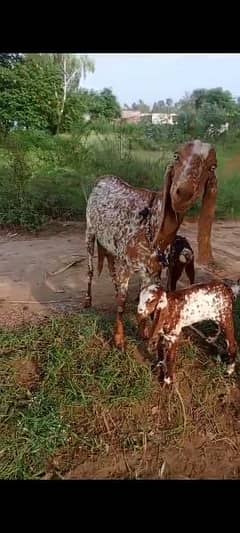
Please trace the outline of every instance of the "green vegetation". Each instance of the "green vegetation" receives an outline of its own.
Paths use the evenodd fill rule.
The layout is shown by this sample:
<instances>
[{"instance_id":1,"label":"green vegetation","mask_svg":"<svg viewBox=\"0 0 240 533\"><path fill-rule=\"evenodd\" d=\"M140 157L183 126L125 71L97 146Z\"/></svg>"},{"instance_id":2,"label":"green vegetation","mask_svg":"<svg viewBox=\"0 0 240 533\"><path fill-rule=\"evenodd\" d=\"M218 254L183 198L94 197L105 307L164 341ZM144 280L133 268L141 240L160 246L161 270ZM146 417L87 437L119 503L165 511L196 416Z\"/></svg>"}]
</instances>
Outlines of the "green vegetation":
<instances>
[{"instance_id":1,"label":"green vegetation","mask_svg":"<svg viewBox=\"0 0 240 533\"><path fill-rule=\"evenodd\" d=\"M117 126L113 127L111 133L100 133L92 130L86 125L70 134L53 135L38 131L12 131L6 138L2 138L0 154L0 222L2 226L20 226L30 229L37 228L49 220L59 218L68 220L84 218L86 201L97 176L109 173L118 175L132 184L156 190L161 187L166 166L175 147L174 143L160 144L158 150L144 150L136 135ZM237 218L240 214L240 159L238 155L240 148L240 140L230 145L217 143L219 188L216 217ZM199 207L195 206L189 214L196 214Z\"/></svg>"},{"instance_id":2,"label":"green vegetation","mask_svg":"<svg viewBox=\"0 0 240 533\"><path fill-rule=\"evenodd\" d=\"M101 434L97 434L97 412L115 407L126 407L150 397L152 386L151 373L147 367L136 362L133 356L134 344L130 340L127 354L121 354L111 349L103 335L110 336L109 326L94 313L85 313L79 316L53 320L44 325L17 331L1 333L1 360L0 365L1 387L1 401L0 424L1 428L0 447L0 479L23 479L36 478L43 475L48 460L59 447L73 445L80 446L89 453L101 450L104 445Z\"/></svg>"},{"instance_id":3,"label":"green vegetation","mask_svg":"<svg viewBox=\"0 0 240 533\"><path fill-rule=\"evenodd\" d=\"M230 92L218 88L209 90L197 89L190 95L175 103L169 98L154 103L153 111L176 112L179 119L175 125L153 125L147 121L136 125L119 122L120 106L110 88L105 88L100 93L79 88L81 79L94 70L94 63L86 56L63 54L0 54L0 225L5 226L20 226L30 229L37 228L53 218L78 219L84 217L86 201L96 177L106 173L116 174L134 185L157 189L162 185L165 167L177 144L193 138L213 141L216 145L218 158L219 193L217 203L217 217L238 217L240 213L239 190L239 173L240 165L237 157L240 145L240 104L235 102ZM140 99L138 104L134 103L131 108L147 112L151 109ZM219 128L227 121L230 129L219 135ZM190 214L196 214L199 208L195 205Z\"/></svg>"},{"instance_id":4,"label":"green vegetation","mask_svg":"<svg viewBox=\"0 0 240 533\"><path fill-rule=\"evenodd\" d=\"M195 343L185 338L180 348L177 363L178 392L162 389L151 371L145 348L136 338L135 310L126 314L127 352L122 354L113 349L111 342L113 324L111 317L91 312L49 319L41 324L0 332L0 479L18 479L63 478L69 470L87 464L78 477L170 477L210 477L217 473L223 477L239 477L239 387L224 375L224 365L218 363ZM216 217L240 217L240 103L234 101L230 93L219 88L209 90L198 89L175 104L170 98L154 102L152 112L172 112L178 115L177 124L154 126L147 120L139 125L123 124L120 120L120 106L110 88L100 92L81 90L80 84L83 77L95 69L89 57L68 54L0 54L0 225L36 229L53 219L84 219L87 199L96 177L105 174L116 174L132 184L156 190L161 187L166 166L175 148L179 143L195 138L213 142L217 150L219 186ZM152 111L141 99L130 108L147 113ZM240 341L239 301L235 310L237 337ZM201 330L212 333L212 324L204 323ZM230 129L220 134L219 129L227 121ZM197 205L188 214L195 215L198 211ZM90 469L99 461L95 471ZM109 466L103 470L106 459Z\"/></svg>"},{"instance_id":5,"label":"green vegetation","mask_svg":"<svg viewBox=\"0 0 240 533\"><path fill-rule=\"evenodd\" d=\"M110 318L89 311L76 316L71 316L49 320L42 324L0 332L1 357L0 362L1 393L0 414L0 479L38 479L48 475L57 478L64 476L72 468L85 460L92 461L98 459L101 473L101 462L108 457L112 468L112 474L105 472L106 476L117 475L113 465L115 455L136 454L140 468L125 470L125 477L144 476L143 467L147 443L154 467L151 475L159 476L159 453L165 454L180 446L184 435L187 443L197 431L213 434L222 442L230 433L231 416L226 416L226 428L223 423L222 410L218 398L229 395L229 381L224 374L224 366L211 357L204 355L198 347L188 342L183 344L179 352L177 375L185 408L184 415L178 395L170 395L168 390L160 388L146 361L137 359L137 343L134 315L128 315L127 337L128 345L127 352L122 354L111 348L112 323Z\"/></svg>"}]
</instances>

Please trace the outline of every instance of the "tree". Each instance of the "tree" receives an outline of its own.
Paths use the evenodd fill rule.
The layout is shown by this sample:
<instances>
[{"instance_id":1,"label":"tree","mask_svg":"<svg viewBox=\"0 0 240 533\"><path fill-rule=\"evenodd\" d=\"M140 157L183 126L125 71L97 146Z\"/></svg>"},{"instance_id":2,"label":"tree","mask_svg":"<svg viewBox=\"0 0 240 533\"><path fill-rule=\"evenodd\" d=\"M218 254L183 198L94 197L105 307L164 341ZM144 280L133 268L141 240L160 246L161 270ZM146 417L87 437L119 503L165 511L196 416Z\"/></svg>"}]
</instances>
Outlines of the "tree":
<instances>
[{"instance_id":1,"label":"tree","mask_svg":"<svg viewBox=\"0 0 240 533\"><path fill-rule=\"evenodd\" d=\"M85 108L90 114L93 119L100 118L102 117L107 119L111 119L115 118L120 117L121 113L121 109L116 97L112 92L112 90L108 88L104 88L101 92L98 93L94 91L83 91L83 95L85 98Z\"/></svg>"},{"instance_id":2,"label":"tree","mask_svg":"<svg viewBox=\"0 0 240 533\"><path fill-rule=\"evenodd\" d=\"M236 105L236 104L230 91L224 90L220 87L219 88L215 88L207 90L208 89L198 89L194 90L191 96L191 99L194 105L196 110L200 109L204 104L217 105L221 109L223 109L227 111L231 111Z\"/></svg>"},{"instance_id":3,"label":"tree","mask_svg":"<svg viewBox=\"0 0 240 533\"><path fill-rule=\"evenodd\" d=\"M62 77L62 81L61 100L59 108L59 112L58 131L59 131L64 110L67 94L71 91L75 91L79 89L81 77L86 78L87 72L94 72L94 62L86 55L82 56L75 54L60 54L56 53L58 54L53 54L53 61L60 69Z\"/></svg>"},{"instance_id":4,"label":"tree","mask_svg":"<svg viewBox=\"0 0 240 533\"><path fill-rule=\"evenodd\" d=\"M180 112L190 112L194 111L195 107L193 104L192 98L190 93L186 92L185 93L185 94L183 98L181 98L177 103L176 101L175 108Z\"/></svg>"},{"instance_id":5,"label":"tree","mask_svg":"<svg viewBox=\"0 0 240 533\"><path fill-rule=\"evenodd\" d=\"M192 103L196 110L200 109L201 105L206 101L206 96L207 90L205 89L198 89L194 90L191 96L191 99Z\"/></svg>"},{"instance_id":6,"label":"tree","mask_svg":"<svg viewBox=\"0 0 240 533\"><path fill-rule=\"evenodd\" d=\"M171 108L173 104L173 100L171 98L167 98L166 100L166 104L169 109L170 106Z\"/></svg>"},{"instance_id":7,"label":"tree","mask_svg":"<svg viewBox=\"0 0 240 533\"><path fill-rule=\"evenodd\" d=\"M150 111L150 107L149 105L144 103L140 98L138 103L136 103L134 102L131 107L133 111L134 110L137 110L143 113L149 113Z\"/></svg>"},{"instance_id":8,"label":"tree","mask_svg":"<svg viewBox=\"0 0 240 533\"><path fill-rule=\"evenodd\" d=\"M166 108L164 100L160 100L156 102L155 101L152 108L152 112L155 113L165 112L166 110Z\"/></svg>"},{"instance_id":9,"label":"tree","mask_svg":"<svg viewBox=\"0 0 240 533\"><path fill-rule=\"evenodd\" d=\"M5 131L12 127L15 123L20 127L43 129L47 129L55 134L58 123L58 100L57 95L61 89L61 77L59 69L53 63L47 62L37 62L29 57L27 61L20 62L15 65L14 69L10 68L0 67L0 124Z\"/></svg>"},{"instance_id":10,"label":"tree","mask_svg":"<svg viewBox=\"0 0 240 533\"><path fill-rule=\"evenodd\" d=\"M111 119L120 117L121 113L121 108L118 102L116 97L113 93L111 89L107 88L105 88L100 92L99 97L102 102L102 113L105 118Z\"/></svg>"},{"instance_id":11,"label":"tree","mask_svg":"<svg viewBox=\"0 0 240 533\"><path fill-rule=\"evenodd\" d=\"M189 134L193 136L197 126L197 116L195 111L190 109L182 109L178 115L177 120L179 130L181 130L183 134Z\"/></svg>"},{"instance_id":12,"label":"tree","mask_svg":"<svg viewBox=\"0 0 240 533\"><path fill-rule=\"evenodd\" d=\"M110 120L121 116L121 109L116 97L109 88L105 88L99 93L94 91L80 90L76 92L71 92L67 97L61 127L61 131L66 131L72 128L72 126L83 123L84 114L89 114L92 120L103 118Z\"/></svg>"},{"instance_id":13,"label":"tree","mask_svg":"<svg viewBox=\"0 0 240 533\"><path fill-rule=\"evenodd\" d=\"M61 83L59 87L55 89L58 102L58 121L56 127L56 132L60 131L67 95L71 92L78 91L80 86L80 81L82 77L85 78L88 72L94 72L94 62L86 55L57 53L49 54L43 54L27 54L27 60L34 61L43 66L48 64L54 66L59 73L61 78Z\"/></svg>"},{"instance_id":14,"label":"tree","mask_svg":"<svg viewBox=\"0 0 240 533\"><path fill-rule=\"evenodd\" d=\"M23 55L19 53L0 53L0 66L6 67L10 68L9 67L13 68L17 63L23 60Z\"/></svg>"}]
</instances>

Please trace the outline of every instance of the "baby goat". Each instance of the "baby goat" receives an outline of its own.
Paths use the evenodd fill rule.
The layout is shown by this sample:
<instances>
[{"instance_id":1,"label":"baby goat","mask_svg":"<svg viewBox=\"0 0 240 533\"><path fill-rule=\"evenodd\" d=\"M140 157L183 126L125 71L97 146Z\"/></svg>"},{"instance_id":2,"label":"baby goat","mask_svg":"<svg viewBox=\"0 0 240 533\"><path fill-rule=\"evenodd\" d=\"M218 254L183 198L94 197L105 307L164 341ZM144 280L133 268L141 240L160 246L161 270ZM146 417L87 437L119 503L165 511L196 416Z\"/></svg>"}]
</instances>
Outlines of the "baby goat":
<instances>
[{"instance_id":1,"label":"baby goat","mask_svg":"<svg viewBox=\"0 0 240 533\"><path fill-rule=\"evenodd\" d=\"M219 325L226 338L228 357L228 366L227 371L229 375L233 373L235 369L235 361L237 354L237 345L235 335L233 317L233 300L240 291L240 286L238 282L233 283L228 287L226 283L215 281L211 281L208 283L201 283L173 292L166 292L159 286L152 284L145 288L141 291L138 309L138 321L140 326L154 312L153 322L150 329L149 340L149 351L158 351L158 364L163 364L164 368L164 381L169 385L174 379L174 372L177 346L180 334L183 328L204 320L213 320Z\"/></svg>"},{"instance_id":2,"label":"baby goat","mask_svg":"<svg viewBox=\"0 0 240 533\"><path fill-rule=\"evenodd\" d=\"M181 276L184 270L188 278L191 285L194 284L195 278L194 253L192 249L188 240L184 237L177 235L173 241L166 249L163 253L159 248L158 251L158 257L163 269L167 269L167 291L175 291L177 283ZM140 290L138 296L136 299L137 303L139 300Z\"/></svg>"},{"instance_id":3,"label":"baby goat","mask_svg":"<svg viewBox=\"0 0 240 533\"><path fill-rule=\"evenodd\" d=\"M177 283L181 276L184 270L188 278L191 285L194 284L195 277L194 258L194 253L187 239L179 235L177 235L173 241L169 246L166 251L166 255L168 271L167 284L167 291L175 291Z\"/></svg>"}]
</instances>

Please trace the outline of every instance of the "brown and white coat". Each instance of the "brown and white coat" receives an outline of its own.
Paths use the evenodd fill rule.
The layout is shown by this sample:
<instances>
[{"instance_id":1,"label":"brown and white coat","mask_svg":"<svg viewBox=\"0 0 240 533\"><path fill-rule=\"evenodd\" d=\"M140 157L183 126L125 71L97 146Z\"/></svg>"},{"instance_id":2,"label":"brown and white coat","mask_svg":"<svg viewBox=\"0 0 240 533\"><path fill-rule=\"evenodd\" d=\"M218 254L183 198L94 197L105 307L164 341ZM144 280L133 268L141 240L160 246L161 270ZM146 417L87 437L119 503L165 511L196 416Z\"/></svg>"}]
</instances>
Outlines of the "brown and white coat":
<instances>
[{"instance_id":1,"label":"brown and white coat","mask_svg":"<svg viewBox=\"0 0 240 533\"><path fill-rule=\"evenodd\" d=\"M174 238L183 219L185 211L202 195L202 209L199 221L199 253L201 262L208 262L211 258L210 236L214 213L217 184L215 170L217 164L215 149L210 145L197 140L182 145L174 155L174 160L168 167L165 175L163 191L156 192L132 187L116 176L106 176L99 179L89 196L86 212L86 240L88 255L88 286L86 298L86 306L90 306L92 301L91 288L92 284L94 244L97 239L100 264L107 256L110 273L116 289L118 309L114 338L117 347L124 349L123 312L130 278L135 272L139 272L143 286L159 278L162 266L158 258L158 250L164 251ZM148 217L141 216L146 207L149 212Z\"/></svg>"},{"instance_id":2,"label":"brown and white coat","mask_svg":"<svg viewBox=\"0 0 240 533\"><path fill-rule=\"evenodd\" d=\"M153 321L149 331L145 328L145 335L150 339L148 344L150 352L157 350L159 362L164 364L164 380L168 383L173 382L177 346L182 329L195 323L210 319L219 325L219 332L222 331L225 335L227 343L228 361L228 373L230 374L234 371L237 352L237 344L235 336L233 317L233 301L240 291L240 287L238 282L232 284L232 286L227 286L224 282L212 281L208 283L201 283L173 292L167 292L158 285L153 284L145 288L141 291L138 309L138 322L141 330L142 322L145 326L146 319L154 313Z\"/></svg>"}]
</instances>

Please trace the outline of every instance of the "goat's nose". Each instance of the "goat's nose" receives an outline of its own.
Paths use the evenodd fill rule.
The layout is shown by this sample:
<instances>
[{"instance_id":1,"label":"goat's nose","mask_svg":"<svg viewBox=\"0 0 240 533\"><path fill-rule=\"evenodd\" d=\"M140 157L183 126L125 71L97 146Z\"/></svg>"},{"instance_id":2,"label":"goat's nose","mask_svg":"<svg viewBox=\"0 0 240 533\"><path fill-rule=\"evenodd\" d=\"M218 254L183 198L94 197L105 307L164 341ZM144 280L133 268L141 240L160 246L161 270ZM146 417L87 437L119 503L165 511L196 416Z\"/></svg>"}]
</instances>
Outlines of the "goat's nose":
<instances>
[{"instance_id":1,"label":"goat's nose","mask_svg":"<svg viewBox=\"0 0 240 533\"><path fill-rule=\"evenodd\" d=\"M182 185L177 187L176 192L177 197L180 199L180 198L186 201L190 199L192 195L192 191L189 187L185 185Z\"/></svg>"}]
</instances>

